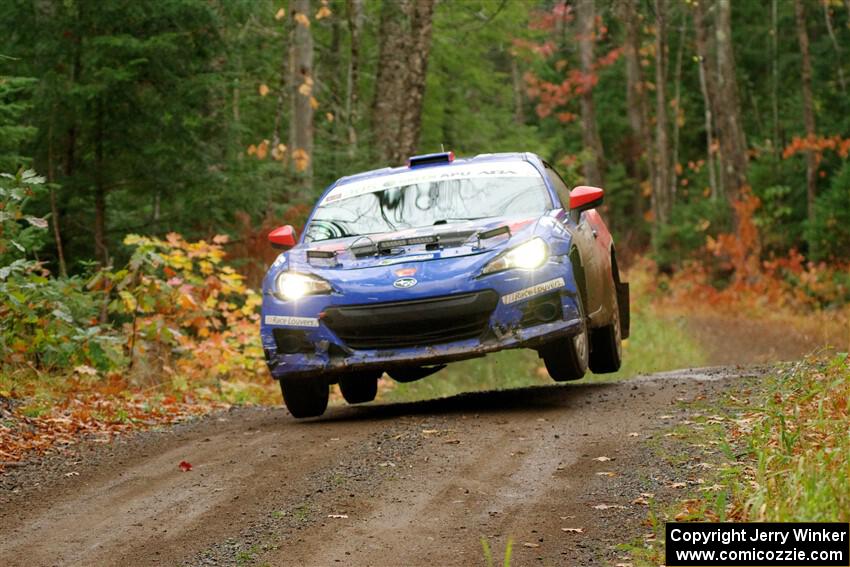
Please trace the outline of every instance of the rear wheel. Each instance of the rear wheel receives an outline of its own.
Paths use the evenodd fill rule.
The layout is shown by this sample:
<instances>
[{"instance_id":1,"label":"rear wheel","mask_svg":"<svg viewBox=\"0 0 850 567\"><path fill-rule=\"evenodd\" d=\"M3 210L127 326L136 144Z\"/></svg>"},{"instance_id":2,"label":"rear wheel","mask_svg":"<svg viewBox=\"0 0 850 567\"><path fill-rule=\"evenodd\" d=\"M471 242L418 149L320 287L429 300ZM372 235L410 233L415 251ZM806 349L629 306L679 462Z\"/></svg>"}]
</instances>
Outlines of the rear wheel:
<instances>
[{"instance_id":1,"label":"rear wheel","mask_svg":"<svg viewBox=\"0 0 850 567\"><path fill-rule=\"evenodd\" d=\"M618 308L615 303L611 324L593 331L591 338L590 369L595 373L609 373L616 372L621 367L622 353L621 326Z\"/></svg>"},{"instance_id":2,"label":"rear wheel","mask_svg":"<svg viewBox=\"0 0 850 567\"><path fill-rule=\"evenodd\" d=\"M609 325L594 330L591 335L591 345L589 367L595 373L612 373L620 369L622 357L622 333L618 295L616 291L619 277L614 275L612 267L613 286L614 291L612 303L612 319Z\"/></svg>"},{"instance_id":3,"label":"rear wheel","mask_svg":"<svg viewBox=\"0 0 850 567\"><path fill-rule=\"evenodd\" d=\"M587 327L584 321L584 311L579 300L579 311L583 322L579 333L571 337L554 341L545 345L540 350L540 355L543 359L548 372L552 379L556 381L568 381L581 379L585 374L588 368L590 347Z\"/></svg>"},{"instance_id":4,"label":"rear wheel","mask_svg":"<svg viewBox=\"0 0 850 567\"><path fill-rule=\"evenodd\" d=\"M339 382L340 390L345 400L350 404L365 403L375 399L377 392L377 387L378 381L382 373L378 371L364 371L360 372L347 373L341 376Z\"/></svg>"},{"instance_id":5,"label":"rear wheel","mask_svg":"<svg viewBox=\"0 0 850 567\"><path fill-rule=\"evenodd\" d=\"M281 379L280 383L283 397L286 407L294 417L299 418L315 417L323 414L327 408L329 397L329 385L320 379L309 379L293 380Z\"/></svg>"}]
</instances>

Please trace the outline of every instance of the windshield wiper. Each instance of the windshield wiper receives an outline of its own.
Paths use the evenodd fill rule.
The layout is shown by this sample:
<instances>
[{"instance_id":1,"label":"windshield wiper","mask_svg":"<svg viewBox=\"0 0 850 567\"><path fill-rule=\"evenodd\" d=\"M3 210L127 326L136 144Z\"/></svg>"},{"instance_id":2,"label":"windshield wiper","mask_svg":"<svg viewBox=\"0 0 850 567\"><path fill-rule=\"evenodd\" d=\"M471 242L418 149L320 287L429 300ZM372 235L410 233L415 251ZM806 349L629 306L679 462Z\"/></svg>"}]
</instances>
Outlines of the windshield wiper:
<instances>
[{"instance_id":1,"label":"windshield wiper","mask_svg":"<svg viewBox=\"0 0 850 567\"><path fill-rule=\"evenodd\" d=\"M450 222L460 222L476 220L481 220L492 217L450 217L438 220L433 223L434 226L447 224Z\"/></svg>"}]
</instances>

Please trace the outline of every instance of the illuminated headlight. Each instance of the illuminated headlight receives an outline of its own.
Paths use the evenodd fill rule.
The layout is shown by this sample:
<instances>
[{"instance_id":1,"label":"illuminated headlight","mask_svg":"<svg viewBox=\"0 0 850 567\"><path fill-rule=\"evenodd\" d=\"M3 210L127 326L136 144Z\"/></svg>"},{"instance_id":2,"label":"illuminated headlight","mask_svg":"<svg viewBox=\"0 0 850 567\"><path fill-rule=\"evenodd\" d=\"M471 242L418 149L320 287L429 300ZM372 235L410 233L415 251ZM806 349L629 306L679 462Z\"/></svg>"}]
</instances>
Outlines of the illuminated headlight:
<instances>
[{"instance_id":1,"label":"illuminated headlight","mask_svg":"<svg viewBox=\"0 0 850 567\"><path fill-rule=\"evenodd\" d=\"M277 295L282 298L290 301L299 299L304 296L318 294L329 294L332 290L330 284L326 281L315 276L293 272L288 272L284 271L279 274L276 279L275 286Z\"/></svg>"},{"instance_id":2,"label":"illuminated headlight","mask_svg":"<svg viewBox=\"0 0 850 567\"><path fill-rule=\"evenodd\" d=\"M485 266L480 275L484 275L510 269L523 269L530 270L538 268L545 264L549 256L548 246L541 238L536 237L500 255Z\"/></svg>"}]
</instances>

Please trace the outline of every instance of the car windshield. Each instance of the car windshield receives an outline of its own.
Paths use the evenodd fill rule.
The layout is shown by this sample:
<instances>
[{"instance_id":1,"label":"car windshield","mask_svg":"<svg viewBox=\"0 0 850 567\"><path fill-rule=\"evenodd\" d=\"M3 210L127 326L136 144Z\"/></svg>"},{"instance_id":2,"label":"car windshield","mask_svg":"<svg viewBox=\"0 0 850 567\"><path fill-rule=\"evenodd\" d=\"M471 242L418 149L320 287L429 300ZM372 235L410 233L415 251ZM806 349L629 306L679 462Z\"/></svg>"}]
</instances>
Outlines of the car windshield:
<instances>
[{"instance_id":1,"label":"car windshield","mask_svg":"<svg viewBox=\"0 0 850 567\"><path fill-rule=\"evenodd\" d=\"M424 170L412 170L390 176L382 176L341 185L332 190L320 203L307 229L305 240L309 242L389 232L491 217L544 214L552 205L541 175L530 163L520 161L428 168Z\"/></svg>"}]
</instances>

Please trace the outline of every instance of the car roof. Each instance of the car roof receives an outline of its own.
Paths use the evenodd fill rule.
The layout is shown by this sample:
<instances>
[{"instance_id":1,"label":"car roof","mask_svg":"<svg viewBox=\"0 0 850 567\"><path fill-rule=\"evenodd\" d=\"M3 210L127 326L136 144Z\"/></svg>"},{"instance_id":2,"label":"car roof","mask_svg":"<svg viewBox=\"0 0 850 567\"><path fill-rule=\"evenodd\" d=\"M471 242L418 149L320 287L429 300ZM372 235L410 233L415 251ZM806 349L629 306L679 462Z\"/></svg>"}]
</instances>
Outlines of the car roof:
<instances>
[{"instance_id":1,"label":"car roof","mask_svg":"<svg viewBox=\"0 0 850 567\"><path fill-rule=\"evenodd\" d=\"M452 167L460 165L476 163L485 163L489 161L511 161L513 160L531 162L533 158L539 159L536 155L525 152L504 152L502 153L491 153L479 154L473 157L465 158L457 158L450 162L432 164L419 166L416 168L448 167ZM329 189L346 183L395 174L410 170L409 166L405 165L397 167L387 167L380 169L372 170L342 177L335 182Z\"/></svg>"}]
</instances>

